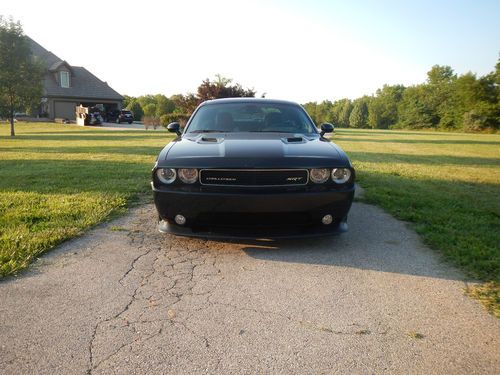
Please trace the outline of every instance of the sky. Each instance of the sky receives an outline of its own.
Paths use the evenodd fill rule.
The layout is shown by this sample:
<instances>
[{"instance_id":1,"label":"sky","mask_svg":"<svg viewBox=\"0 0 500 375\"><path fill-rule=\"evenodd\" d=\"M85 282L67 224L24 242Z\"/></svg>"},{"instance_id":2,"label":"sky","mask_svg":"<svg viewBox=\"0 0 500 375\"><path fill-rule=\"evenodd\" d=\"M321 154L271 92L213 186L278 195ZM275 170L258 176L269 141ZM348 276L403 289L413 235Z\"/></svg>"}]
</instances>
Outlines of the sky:
<instances>
[{"instance_id":1,"label":"sky","mask_svg":"<svg viewBox=\"0 0 500 375\"><path fill-rule=\"evenodd\" d=\"M435 64L451 66L459 75L471 71L481 76L493 70L500 54L500 1L428 0L413 1L395 0L352 1L320 0L183 0L179 1L159 0L119 0L53 1L1 0L0 14L20 21L26 34L70 64L85 67L120 93L135 96L160 93L168 96L181 93L195 92L201 81L219 74L256 91L257 95L300 102L332 100L370 95L385 84L413 85L425 81L427 72Z\"/></svg>"}]
</instances>

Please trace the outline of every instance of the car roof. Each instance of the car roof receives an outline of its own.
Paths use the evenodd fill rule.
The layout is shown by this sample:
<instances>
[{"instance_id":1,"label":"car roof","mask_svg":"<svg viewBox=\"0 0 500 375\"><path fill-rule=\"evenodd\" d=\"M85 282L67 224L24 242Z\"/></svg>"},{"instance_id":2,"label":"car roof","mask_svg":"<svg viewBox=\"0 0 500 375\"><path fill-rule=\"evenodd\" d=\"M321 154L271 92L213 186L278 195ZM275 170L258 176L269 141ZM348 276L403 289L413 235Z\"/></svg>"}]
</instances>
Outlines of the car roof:
<instances>
[{"instance_id":1,"label":"car roof","mask_svg":"<svg viewBox=\"0 0 500 375\"><path fill-rule=\"evenodd\" d=\"M265 103L270 104L282 104L295 105L299 105L298 103L290 101L274 99L261 98L247 97L239 97L237 98L227 98L208 100L202 103L201 106L216 104L229 103L257 103L261 104Z\"/></svg>"}]
</instances>

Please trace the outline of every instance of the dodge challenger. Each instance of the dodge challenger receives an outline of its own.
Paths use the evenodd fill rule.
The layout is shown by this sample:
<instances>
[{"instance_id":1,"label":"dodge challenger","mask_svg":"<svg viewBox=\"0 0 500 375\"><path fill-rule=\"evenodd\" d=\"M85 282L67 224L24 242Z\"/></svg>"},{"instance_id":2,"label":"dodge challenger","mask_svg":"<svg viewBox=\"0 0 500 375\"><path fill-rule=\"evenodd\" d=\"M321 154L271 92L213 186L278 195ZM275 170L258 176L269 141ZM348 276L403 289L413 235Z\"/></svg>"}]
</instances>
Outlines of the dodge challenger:
<instances>
[{"instance_id":1,"label":"dodge challenger","mask_svg":"<svg viewBox=\"0 0 500 375\"><path fill-rule=\"evenodd\" d=\"M296 103L278 100L250 98L230 98L206 101L198 106L183 129L177 121L169 124L167 129L178 136L160 152L152 172L152 187L159 220L159 231L185 236L265 238L294 237L335 234L347 231L347 216L353 199L355 187L355 172L349 159L342 149L324 135L335 131L332 124L322 123L319 130L304 109Z\"/></svg>"}]
</instances>

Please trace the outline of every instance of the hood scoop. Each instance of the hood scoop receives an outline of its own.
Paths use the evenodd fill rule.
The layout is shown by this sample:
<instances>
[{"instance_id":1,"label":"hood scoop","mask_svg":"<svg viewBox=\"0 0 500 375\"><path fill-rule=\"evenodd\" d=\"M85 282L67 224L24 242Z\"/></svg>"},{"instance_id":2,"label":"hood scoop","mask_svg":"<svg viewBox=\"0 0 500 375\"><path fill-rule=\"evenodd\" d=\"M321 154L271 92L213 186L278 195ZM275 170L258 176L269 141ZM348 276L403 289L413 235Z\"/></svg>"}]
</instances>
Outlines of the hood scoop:
<instances>
[{"instance_id":1,"label":"hood scoop","mask_svg":"<svg viewBox=\"0 0 500 375\"><path fill-rule=\"evenodd\" d=\"M223 142L224 138L220 137L219 138L215 137L206 136L202 136L198 138L197 143L202 144L218 144L222 142Z\"/></svg>"},{"instance_id":2,"label":"hood scoop","mask_svg":"<svg viewBox=\"0 0 500 375\"><path fill-rule=\"evenodd\" d=\"M282 141L286 144L297 144L306 143L306 139L304 137L300 136L295 136L291 137L288 137L282 138Z\"/></svg>"}]
</instances>

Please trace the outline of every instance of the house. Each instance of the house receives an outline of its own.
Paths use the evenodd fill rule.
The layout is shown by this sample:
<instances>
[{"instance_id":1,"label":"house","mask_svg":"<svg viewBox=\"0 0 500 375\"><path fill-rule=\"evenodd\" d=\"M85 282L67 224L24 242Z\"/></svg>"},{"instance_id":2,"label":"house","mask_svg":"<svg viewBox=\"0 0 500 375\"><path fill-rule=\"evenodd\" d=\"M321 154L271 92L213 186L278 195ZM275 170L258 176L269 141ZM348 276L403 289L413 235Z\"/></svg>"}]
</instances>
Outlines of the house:
<instances>
[{"instance_id":1,"label":"house","mask_svg":"<svg viewBox=\"0 0 500 375\"><path fill-rule=\"evenodd\" d=\"M43 85L43 95L38 113L40 117L47 117L51 119L64 119L75 120L75 108L80 105L87 107L99 106L106 112L122 108L123 96L110 87L106 82L102 81L86 69L84 67L72 66L67 62L61 59L51 52L47 50L30 38L28 38L31 44L33 55L37 57L43 64L46 69Z\"/></svg>"}]
</instances>

